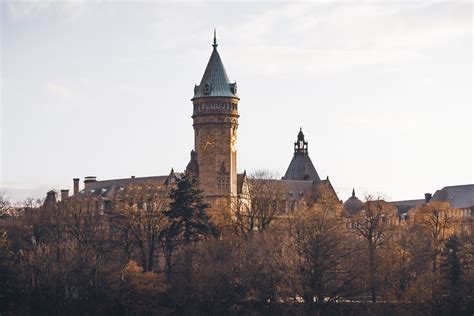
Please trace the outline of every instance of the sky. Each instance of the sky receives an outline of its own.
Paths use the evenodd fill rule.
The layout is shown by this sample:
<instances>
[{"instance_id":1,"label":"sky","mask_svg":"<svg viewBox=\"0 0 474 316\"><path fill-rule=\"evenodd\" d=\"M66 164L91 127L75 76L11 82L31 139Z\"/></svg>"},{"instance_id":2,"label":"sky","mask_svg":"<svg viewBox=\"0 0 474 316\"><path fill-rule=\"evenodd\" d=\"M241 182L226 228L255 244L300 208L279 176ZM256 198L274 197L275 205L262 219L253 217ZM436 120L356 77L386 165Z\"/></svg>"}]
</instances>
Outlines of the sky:
<instances>
[{"instance_id":1,"label":"sky","mask_svg":"<svg viewBox=\"0 0 474 316\"><path fill-rule=\"evenodd\" d=\"M218 49L229 76L239 86L238 173L265 169L283 176L293 155L293 144L301 125L309 144L309 154L321 178L329 177L340 199L346 200L354 187L359 197L371 194L391 200L416 199L445 186L473 183L474 175L472 77L473 10L471 1L395 1L232 2L96 1L4 1L0 2L1 54L1 117L0 187L14 202L30 197L44 197L48 189L72 189L72 178L95 175L99 180L136 176L167 175L171 168L181 172L188 162L193 143L192 98L194 85L199 83L211 53L213 30L217 29Z\"/></svg>"}]
</instances>

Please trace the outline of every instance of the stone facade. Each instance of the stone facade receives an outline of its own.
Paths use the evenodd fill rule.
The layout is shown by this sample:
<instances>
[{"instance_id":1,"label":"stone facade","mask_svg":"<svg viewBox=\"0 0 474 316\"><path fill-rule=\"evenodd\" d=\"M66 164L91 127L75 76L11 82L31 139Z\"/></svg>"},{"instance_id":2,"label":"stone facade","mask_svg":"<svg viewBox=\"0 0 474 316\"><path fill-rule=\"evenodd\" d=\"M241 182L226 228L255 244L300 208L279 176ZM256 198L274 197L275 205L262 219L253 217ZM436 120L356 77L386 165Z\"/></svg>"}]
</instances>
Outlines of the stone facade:
<instances>
[{"instance_id":1,"label":"stone facade","mask_svg":"<svg viewBox=\"0 0 474 316\"><path fill-rule=\"evenodd\" d=\"M237 84L230 82L221 59L217 50L217 41L214 33L213 51L199 85L194 87L193 108L193 123L195 138L195 158L198 168L193 172L198 174L201 188L205 193L208 202L215 207L230 206L231 199L237 197L237 149L238 109Z\"/></svg>"},{"instance_id":2,"label":"stone facade","mask_svg":"<svg viewBox=\"0 0 474 316\"><path fill-rule=\"evenodd\" d=\"M238 98L230 98L202 97L204 98L193 99L194 110L192 114L195 140L195 149L201 187L204 191L209 202L213 203L217 200L223 200L237 195L237 147L238 109Z\"/></svg>"}]
</instances>

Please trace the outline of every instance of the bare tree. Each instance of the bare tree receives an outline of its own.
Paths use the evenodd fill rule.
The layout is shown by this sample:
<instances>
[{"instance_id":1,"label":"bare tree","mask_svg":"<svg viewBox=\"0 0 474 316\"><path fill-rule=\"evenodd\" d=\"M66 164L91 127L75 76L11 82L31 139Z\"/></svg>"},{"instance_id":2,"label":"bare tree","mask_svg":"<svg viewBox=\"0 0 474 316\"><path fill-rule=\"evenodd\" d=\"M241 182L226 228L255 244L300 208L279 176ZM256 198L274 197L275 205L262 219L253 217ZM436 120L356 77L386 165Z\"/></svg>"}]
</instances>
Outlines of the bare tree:
<instances>
[{"instance_id":1,"label":"bare tree","mask_svg":"<svg viewBox=\"0 0 474 316\"><path fill-rule=\"evenodd\" d=\"M337 212L339 205L331 203L317 203L310 207L305 207L295 212L295 216L291 219L285 240L286 258L287 266L286 270L290 272L287 278L288 297L293 290L295 299L303 298L305 303L311 308L311 313L318 314L328 306L341 298L354 294L356 281L359 274L358 268L360 264L357 259L357 249L351 242L343 220Z\"/></svg>"},{"instance_id":2,"label":"bare tree","mask_svg":"<svg viewBox=\"0 0 474 316\"><path fill-rule=\"evenodd\" d=\"M440 262L440 255L443 249L443 245L454 232L454 228L452 224L452 219L450 215L450 209L448 203L435 202L428 204L421 207L416 211L414 221L414 226L418 228L426 239L429 240L431 248L430 251L430 255L432 263L432 270L437 272Z\"/></svg>"},{"instance_id":3,"label":"bare tree","mask_svg":"<svg viewBox=\"0 0 474 316\"><path fill-rule=\"evenodd\" d=\"M130 261L120 272L115 274L111 286L113 292L119 304L121 312L126 315L167 315L172 311L166 307L165 300L170 300L165 295L168 288L168 284L164 276L150 271L147 272L134 261Z\"/></svg>"},{"instance_id":4,"label":"bare tree","mask_svg":"<svg viewBox=\"0 0 474 316\"><path fill-rule=\"evenodd\" d=\"M365 208L353 219L355 222L354 231L362 240L366 251L367 259L368 289L370 293L372 302L376 302L377 297L378 279L378 252L381 247L389 241L391 237L392 227L390 224L391 219L394 215L394 208L384 201L379 199L375 200L370 195L366 199Z\"/></svg>"},{"instance_id":5,"label":"bare tree","mask_svg":"<svg viewBox=\"0 0 474 316\"><path fill-rule=\"evenodd\" d=\"M164 213L167 209L169 204L168 192L165 186L152 183L145 183L143 184L127 186L117 194L114 205L115 211L118 216L115 223L124 236L130 235L133 242L132 246L137 249L139 261L145 271L153 271L157 266L156 258L162 237L162 233L169 223Z\"/></svg>"},{"instance_id":6,"label":"bare tree","mask_svg":"<svg viewBox=\"0 0 474 316\"><path fill-rule=\"evenodd\" d=\"M5 192L0 192L0 220L7 218L10 214L11 208L11 204Z\"/></svg>"},{"instance_id":7,"label":"bare tree","mask_svg":"<svg viewBox=\"0 0 474 316\"><path fill-rule=\"evenodd\" d=\"M256 171L249 179L247 188L243 188L242 196L234 201L233 205L234 225L239 235L248 236L255 231L261 232L267 230L272 222L280 216L285 214L288 195L285 185L280 181L278 181L276 176L267 171Z\"/></svg>"}]
</instances>

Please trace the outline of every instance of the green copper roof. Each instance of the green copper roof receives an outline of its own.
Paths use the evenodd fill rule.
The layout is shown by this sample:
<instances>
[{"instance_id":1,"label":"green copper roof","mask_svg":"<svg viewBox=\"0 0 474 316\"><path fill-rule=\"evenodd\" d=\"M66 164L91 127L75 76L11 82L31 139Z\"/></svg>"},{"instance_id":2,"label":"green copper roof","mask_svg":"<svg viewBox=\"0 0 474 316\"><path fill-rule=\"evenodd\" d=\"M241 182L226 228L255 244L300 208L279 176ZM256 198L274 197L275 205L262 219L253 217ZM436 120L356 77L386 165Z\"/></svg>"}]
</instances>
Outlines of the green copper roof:
<instances>
[{"instance_id":1,"label":"green copper roof","mask_svg":"<svg viewBox=\"0 0 474 316\"><path fill-rule=\"evenodd\" d=\"M237 98L237 87L235 82L231 84L221 59L217 50L217 44L214 32L214 41L212 53L203 76L199 85L195 86L193 99L204 97L228 97Z\"/></svg>"}]
</instances>

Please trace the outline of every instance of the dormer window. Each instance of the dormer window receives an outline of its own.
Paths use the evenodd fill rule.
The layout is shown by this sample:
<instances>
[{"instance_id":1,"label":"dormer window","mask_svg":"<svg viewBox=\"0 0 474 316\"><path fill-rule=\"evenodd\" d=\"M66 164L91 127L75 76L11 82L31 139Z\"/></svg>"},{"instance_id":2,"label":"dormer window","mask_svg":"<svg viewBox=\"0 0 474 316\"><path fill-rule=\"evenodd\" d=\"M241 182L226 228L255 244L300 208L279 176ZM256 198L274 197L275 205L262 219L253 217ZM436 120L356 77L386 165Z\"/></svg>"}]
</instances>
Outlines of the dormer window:
<instances>
[{"instance_id":1,"label":"dormer window","mask_svg":"<svg viewBox=\"0 0 474 316\"><path fill-rule=\"evenodd\" d=\"M237 87L236 83L232 83L234 84L230 84L231 93L232 92L235 96L237 93Z\"/></svg>"},{"instance_id":2,"label":"dormer window","mask_svg":"<svg viewBox=\"0 0 474 316\"><path fill-rule=\"evenodd\" d=\"M208 82L207 81L204 87L204 94L208 95L209 93L210 95L211 90L210 83Z\"/></svg>"}]
</instances>

